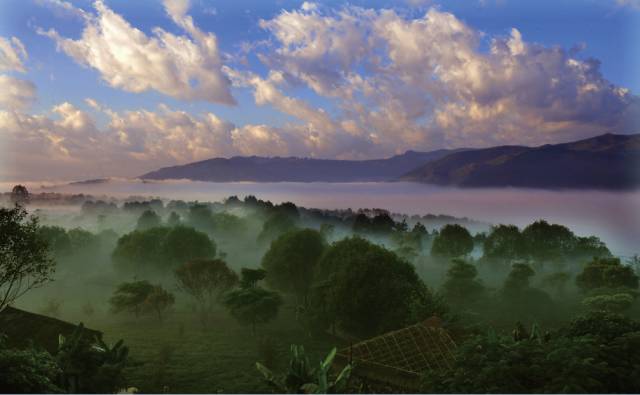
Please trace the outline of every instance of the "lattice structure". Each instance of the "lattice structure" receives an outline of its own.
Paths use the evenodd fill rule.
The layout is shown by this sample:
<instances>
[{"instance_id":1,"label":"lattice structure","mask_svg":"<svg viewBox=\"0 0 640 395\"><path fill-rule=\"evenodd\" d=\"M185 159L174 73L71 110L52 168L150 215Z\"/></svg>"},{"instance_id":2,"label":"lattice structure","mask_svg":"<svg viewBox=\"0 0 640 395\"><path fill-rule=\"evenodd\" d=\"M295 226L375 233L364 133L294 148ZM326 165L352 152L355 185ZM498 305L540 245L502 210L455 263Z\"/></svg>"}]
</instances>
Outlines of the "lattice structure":
<instances>
[{"instance_id":1,"label":"lattice structure","mask_svg":"<svg viewBox=\"0 0 640 395\"><path fill-rule=\"evenodd\" d=\"M400 330L391 332L353 345L341 350L338 355L342 361L352 361L361 375L375 378L380 381L394 383L404 383L408 384L420 375L429 370L451 368L454 358L455 343L446 330L434 324L433 320L426 321Z\"/></svg>"}]
</instances>

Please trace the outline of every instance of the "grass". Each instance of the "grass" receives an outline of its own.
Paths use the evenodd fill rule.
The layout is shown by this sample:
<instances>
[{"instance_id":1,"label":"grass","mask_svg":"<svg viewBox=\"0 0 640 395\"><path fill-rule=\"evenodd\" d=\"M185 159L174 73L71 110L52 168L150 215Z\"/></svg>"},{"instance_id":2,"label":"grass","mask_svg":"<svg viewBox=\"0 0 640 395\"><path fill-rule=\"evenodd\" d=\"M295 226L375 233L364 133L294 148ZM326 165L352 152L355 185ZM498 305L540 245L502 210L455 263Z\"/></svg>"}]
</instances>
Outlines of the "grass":
<instances>
[{"instance_id":1,"label":"grass","mask_svg":"<svg viewBox=\"0 0 640 395\"><path fill-rule=\"evenodd\" d=\"M256 335L252 334L250 328L241 326L222 310L217 311L209 329L203 330L194 314L179 310L169 314L165 322L160 323L151 316L139 317L105 315L83 320L92 328L103 332L108 343L123 339L130 350L131 365L126 369L127 386L135 386L142 392L203 393L263 393L270 392L270 388L263 382L261 374L255 369L255 363L260 360L259 341L261 337L268 336L273 340L275 355L275 369L279 372L286 370L290 344L303 344L308 353L311 363L316 363L335 346L341 346L336 339L328 336L309 338L295 321L292 311L285 309L274 322L257 328Z\"/></svg>"}]
</instances>

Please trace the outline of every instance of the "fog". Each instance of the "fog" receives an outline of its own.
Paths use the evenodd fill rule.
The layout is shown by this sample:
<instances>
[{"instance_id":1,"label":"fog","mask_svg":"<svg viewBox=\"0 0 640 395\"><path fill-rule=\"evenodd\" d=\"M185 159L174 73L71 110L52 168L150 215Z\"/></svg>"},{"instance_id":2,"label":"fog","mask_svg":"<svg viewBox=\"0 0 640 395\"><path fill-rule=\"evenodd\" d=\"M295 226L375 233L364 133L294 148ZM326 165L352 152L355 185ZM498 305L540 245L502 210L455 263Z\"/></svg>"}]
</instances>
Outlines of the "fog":
<instances>
[{"instance_id":1,"label":"fog","mask_svg":"<svg viewBox=\"0 0 640 395\"><path fill-rule=\"evenodd\" d=\"M570 190L558 191L508 188L494 189L460 189L401 182L393 183L254 183L248 182L216 183L185 181L144 181L119 179L106 182L50 185L44 188L38 183L27 183L33 193L44 192L79 193L124 198L133 196L206 201L219 201L231 195L243 196L252 195L276 203L290 201L300 206L328 209L382 208L395 213L412 214L444 214L459 217L465 217L489 224L509 223L522 227L538 219L565 224L580 236L596 235L606 243L614 255L627 257L637 253L640 239L640 191L618 192ZM10 190L12 184L1 185L3 190Z\"/></svg>"}]
</instances>

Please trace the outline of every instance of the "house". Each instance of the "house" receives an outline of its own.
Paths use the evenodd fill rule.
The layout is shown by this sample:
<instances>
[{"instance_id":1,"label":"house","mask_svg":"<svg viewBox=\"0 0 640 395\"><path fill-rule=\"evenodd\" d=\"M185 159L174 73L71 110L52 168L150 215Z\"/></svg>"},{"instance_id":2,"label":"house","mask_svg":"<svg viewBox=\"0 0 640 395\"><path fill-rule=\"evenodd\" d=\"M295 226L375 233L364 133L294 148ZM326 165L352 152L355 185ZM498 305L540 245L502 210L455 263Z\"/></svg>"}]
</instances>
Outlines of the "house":
<instances>
[{"instance_id":1,"label":"house","mask_svg":"<svg viewBox=\"0 0 640 395\"><path fill-rule=\"evenodd\" d=\"M353 376L376 387L391 388L395 391L417 391L420 385L421 375L426 371L438 369L450 369L453 364L456 345L447 330L443 329L437 317L433 317L425 321L399 330L390 332L352 345L339 351L336 356L336 368L340 369L351 361L353 365Z\"/></svg>"}]
</instances>

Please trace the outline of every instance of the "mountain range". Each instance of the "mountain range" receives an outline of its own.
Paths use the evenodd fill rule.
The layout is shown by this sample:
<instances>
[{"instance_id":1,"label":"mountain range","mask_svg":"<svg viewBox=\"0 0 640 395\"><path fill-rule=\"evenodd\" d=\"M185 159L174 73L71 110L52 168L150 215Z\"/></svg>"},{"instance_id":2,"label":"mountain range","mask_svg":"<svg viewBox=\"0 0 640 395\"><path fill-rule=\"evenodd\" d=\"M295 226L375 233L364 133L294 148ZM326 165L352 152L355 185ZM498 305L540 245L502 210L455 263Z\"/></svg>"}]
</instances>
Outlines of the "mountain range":
<instances>
[{"instance_id":1,"label":"mountain range","mask_svg":"<svg viewBox=\"0 0 640 395\"><path fill-rule=\"evenodd\" d=\"M216 158L178 166L167 167L139 176L148 180L183 179L218 182L246 181L261 182L362 182L407 181L449 186L470 187L512 187L589 189L632 189L640 186L640 134L630 135L606 134L599 136L569 143L544 145L538 147L516 146L501 146L478 149L439 150L426 152L409 151L386 159L364 160L337 160L288 157L248 157Z\"/></svg>"}]
</instances>

